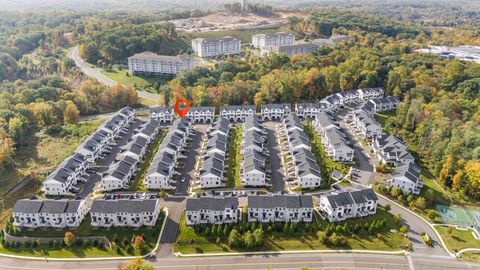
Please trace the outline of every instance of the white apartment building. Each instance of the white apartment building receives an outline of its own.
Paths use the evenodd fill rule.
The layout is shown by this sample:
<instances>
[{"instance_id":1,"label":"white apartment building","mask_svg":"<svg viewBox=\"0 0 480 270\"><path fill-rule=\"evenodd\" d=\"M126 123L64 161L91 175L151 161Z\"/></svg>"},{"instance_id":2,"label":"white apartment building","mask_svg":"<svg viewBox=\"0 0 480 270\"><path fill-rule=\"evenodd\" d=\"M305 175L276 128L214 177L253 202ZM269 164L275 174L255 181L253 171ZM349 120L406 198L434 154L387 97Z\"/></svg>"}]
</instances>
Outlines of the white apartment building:
<instances>
[{"instance_id":1,"label":"white apartment building","mask_svg":"<svg viewBox=\"0 0 480 270\"><path fill-rule=\"evenodd\" d=\"M326 131L331 128L339 128L338 124L328 113L324 112L317 113L312 123L320 137L324 136Z\"/></svg>"},{"instance_id":2,"label":"white apartment building","mask_svg":"<svg viewBox=\"0 0 480 270\"><path fill-rule=\"evenodd\" d=\"M398 97L392 96L386 96L388 97L375 98L368 100L368 101L365 105L365 110L368 111L373 111L373 113L387 111L396 110L400 102Z\"/></svg>"},{"instance_id":3,"label":"white apartment building","mask_svg":"<svg viewBox=\"0 0 480 270\"><path fill-rule=\"evenodd\" d=\"M237 198L231 198L224 197L220 198L214 197L203 197L201 198L188 198L186 206L186 224L189 226L200 224L224 224L237 223L239 216L239 212L238 208L239 204Z\"/></svg>"},{"instance_id":4,"label":"white apartment building","mask_svg":"<svg viewBox=\"0 0 480 270\"><path fill-rule=\"evenodd\" d=\"M214 122L215 112L215 107L190 107L190 108L186 116L189 117L192 122L197 123L212 123Z\"/></svg>"},{"instance_id":5,"label":"white apartment building","mask_svg":"<svg viewBox=\"0 0 480 270\"><path fill-rule=\"evenodd\" d=\"M224 187L226 183L226 176L224 170L225 157L224 154L217 153L213 153L206 156L203 162L202 168L199 175L200 185L201 188L211 188Z\"/></svg>"},{"instance_id":6,"label":"white apartment building","mask_svg":"<svg viewBox=\"0 0 480 270\"><path fill-rule=\"evenodd\" d=\"M380 98L384 96L384 89L383 89L379 87L375 88L367 88L359 89L357 90L359 98L364 101L368 101L368 100L376 98Z\"/></svg>"},{"instance_id":7,"label":"white apartment building","mask_svg":"<svg viewBox=\"0 0 480 270\"><path fill-rule=\"evenodd\" d=\"M127 199L105 200L94 200L92 204L90 212L91 218L91 226L95 228L127 227L135 228L139 228L143 226L154 227L158 219L161 210L160 207L160 203L158 199Z\"/></svg>"},{"instance_id":8,"label":"white apartment building","mask_svg":"<svg viewBox=\"0 0 480 270\"><path fill-rule=\"evenodd\" d=\"M295 111L297 116L303 119L310 118L308 119L313 119L317 113L325 111L329 111L328 106L324 103L298 103L296 104L295 105Z\"/></svg>"},{"instance_id":9,"label":"white apartment building","mask_svg":"<svg viewBox=\"0 0 480 270\"><path fill-rule=\"evenodd\" d=\"M14 220L13 224L18 228L23 229L29 229L48 228L50 229L75 228L79 227L84 218L88 212L88 208L85 200L39 200L21 199L23 200L18 200L13 208L12 215Z\"/></svg>"},{"instance_id":10,"label":"white apartment building","mask_svg":"<svg viewBox=\"0 0 480 270\"><path fill-rule=\"evenodd\" d=\"M128 58L128 62L129 72L133 75L175 75L179 74L182 70L189 70L193 69L194 65L194 58L187 54L174 56L160 55L148 51L146 52L138 53Z\"/></svg>"},{"instance_id":11,"label":"white apartment building","mask_svg":"<svg viewBox=\"0 0 480 270\"><path fill-rule=\"evenodd\" d=\"M284 32L276 32L278 33L270 34L257 34L252 36L252 43L254 48L261 48L265 46L276 46L293 45L295 41L295 35L290 33Z\"/></svg>"},{"instance_id":12,"label":"white apartment building","mask_svg":"<svg viewBox=\"0 0 480 270\"><path fill-rule=\"evenodd\" d=\"M73 191L74 192L78 190L74 185L75 185L79 182L89 165L86 157L79 153L75 153L75 154L68 158L58 166L56 170L49 175L42 185L42 190L45 194L50 195L63 195L68 194Z\"/></svg>"},{"instance_id":13,"label":"white apartment building","mask_svg":"<svg viewBox=\"0 0 480 270\"><path fill-rule=\"evenodd\" d=\"M311 222L313 214L313 201L311 196L301 195L282 195L274 194L272 195L262 195L248 196L248 222L259 222L263 223L280 222Z\"/></svg>"},{"instance_id":14,"label":"white apartment building","mask_svg":"<svg viewBox=\"0 0 480 270\"><path fill-rule=\"evenodd\" d=\"M381 162L385 164L390 163L394 165L401 163L408 163L416 161L407 148L407 147L401 139L396 137L392 135L383 134L378 136L373 139L372 147L377 157Z\"/></svg>"},{"instance_id":15,"label":"white apartment building","mask_svg":"<svg viewBox=\"0 0 480 270\"><path fill-rule=\"evenodd\" d=\"M423 182L420 177L420 168L412 162L407 162L409 163L404 163L398 164L394 173L388 183L390 187L394 187L398 188L402 190L403 194L408 194L419 195L422 187L423 187Z\"/></svg>"},{"instance_id":16,"label":"white apartment building","mask_svg":"<svg viewBox=\"0 0 480 270\"><path fill-rule=\"evenodd\" d=\"M241 173L240 177L241 181L244 186L251 186L255 187L266 186L266 173L264 165L257 159L254 153L263 153L258 151L253 151L253 154L247 154L243 159L241 166Z\"/></svg>"},{"instance_id":17,"label":"white apartment building","mask_svg":"<svg viewBox=\"0 0 480 270\"><path fill-rule=\"evenodd\" d=\"M171 123L173 120L173 110L172 108L156 107L150 109L150 118L154 119L160 122L161 123Z\"/></svg>"},{"instance_id":18,"label":"white apartment building","mask_svg":"<svg viewBox=\"0 0 480 270\"><path fill-rule=\"evenodd\" d=\"M172 178L175 166L174 157L172 154L165 151L159 151L155 156L149 168L146 176L144 180L144 186L149 189L175 189L175 182Z\"/></svg>"},{"instance_id":19,"label":"white apartment building","mask_svg":"<svg viewBox=\"0 0 480 270\"><path fill-rule=\"evenodd\" d=\"M212 57L224 55L232 55L241 53L241 40L228 36L220 38L197 38L192 40L192 49L195 54L201 57Z\"/></svg>"},{"instance_id":20,"label":"white apartment building","mask_svg":"<svg viewBox=\"0 0 480 270\"><path fill-rule=\"evenodd\" d=\"M282 46L274 45L269 45L261 47L261 55L266 55L271 53L282 54L286 54L290 56L295 55L304 55L309 54L316 51L320 46L316 43L313 42L309 43L302 43L287 45L280 45Z\"/></svg>"},{"instance_id":21,"label":"white apartment building","mask_svg":"<svg viewBox=\"0 0 480 270\"><path fill-rule=\"evenodd\" d=\"M352 112L352 123L355 127L361 134L364 138L372 138L378 136L380 136L383 132L382 128L379 122L377 122L373 116L369 114L365 111L361 109L359 109Z\"/></svg>"},{"instance_id":22,"label":"white apartment building","mask_svg":"<svg viewBox=\"0 0 480 270\"><path fill-rule=\"evenodd\" d=\"M220 118L214 122L209 130L209 135L214 136L212 135L219 134L220 134L228 138L231 126L229 121L225 118Z\"/></svg>"},{"instance_id":23,"label":"white apartment building","mask_svg":"<svg viewBox=\"0 0 480 270\"><path fill-rule=\"evenodd\" d=\"M375 214L376 212L378 202L378 198L372 188L365 188L363 189L333 193L326 195L321 195L320 200L320 211L324 214L326 219L330 222L334 222L343 221L350 218L357 218Z\"/></svg>"},{"instance_id":24,"label":"white apartment building","mask_svg":"<svg viewBox=\"0 0 480 270\"><path fill-rule=\"evenodd\" d=\"M241 122L245 121L246 117L249 115L253 115L256 113L256 109L254 105L242 105L238 106L224 106L220 108L220 116L227 119L232 122Z\"/></svg>"},{"instance_id":25,"label":"white apartment building","mask_svg":"<svg viewBox=\"0 0 480 270\"><path fill-rule=\"evenodd\" d=\"M302 148L294 152L293 158L295 173L295 182L297 186L303 189L320 187L323 182L323 178L321 176L321 172L315 158L311 152L304 148Z\"/></svg>"},{"instance_id":26,"label":"white apartment building","mask_svg":"<svg viewBox=\"0 0 480 270\"><path fill-rule=\"evenodd\" d=\"M275 120L281 120L285 118L286 116L290 114L291 110L290 104L263 104L265 105L261 105L261 117L263 121L270 120L270 121Z\"/></svg>"},{"instance_id":27,"label":"white apartment building","mask_svg":"<svg viewBox=\"0 0 480 270\"><path fill-rule=\"evenodd\" d=\"M138 160L134 159L135 158L129 156L125 156L122 160L114 164L107 176L102 178L102 186L104 191L109 191L128 188L130 182L132 178L135 174L137 167Z\"/></svg>"},{"instance_id":28,"label":"white apartment building","mask_svg":"<svg viewBox=\"0 0 480 270\"><path fill-rule=\"evenodd\" d=\"M350 143L343 132L336 128L327 129L322 139L322 143L324 146L328 156L334 161L343 162L352 162L354 157L354 150Z\"/></svg>"}]
</instances>

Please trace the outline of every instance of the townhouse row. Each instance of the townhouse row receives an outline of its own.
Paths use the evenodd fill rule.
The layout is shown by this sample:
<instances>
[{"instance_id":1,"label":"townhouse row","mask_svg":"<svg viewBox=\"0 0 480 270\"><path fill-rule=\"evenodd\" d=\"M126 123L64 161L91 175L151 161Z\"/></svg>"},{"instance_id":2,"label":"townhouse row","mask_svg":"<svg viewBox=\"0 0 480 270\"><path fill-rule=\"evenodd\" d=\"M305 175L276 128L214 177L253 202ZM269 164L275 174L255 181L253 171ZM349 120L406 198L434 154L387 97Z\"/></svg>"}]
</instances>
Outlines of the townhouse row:
<instances>
[{"instance_id":1,"label":"townhouse row","mask_svg":"<svg viewBox=\"0 0 480 270\"><path fill-rule=\"evenodd\" d=\"M242 126L242 132L241 153L242 157L240 178L242 185L247 186L258 187L267 185L266 159L264 153L266 150L264 145L265 141L265 132L261 124L255 115L248 115Z\"/></svg>"},{"instance_id":2,"label":"townhouse row","mask_svg":"<svg viewBox=\"0 0 480 270\"><path fill-rule=\"evenodd\" d=\"M223 117L214 122L208 132L206 145L206 152L200 172L199 179L201 188L207 188L224 187L226 183L225 163L228 156L228 139L230 136L231 125L229 121Z\"/></svg>"},{"instance_id":3,"label":"townhouse row","mask_svg":"<svg viewBox=\"0 0 480 270\"><path fill-rule=\"evenodd\" d=\"M292 158L291 164L293 168L295 176L295 184L301 188L313 188L318 187L323 183L323 179L321 176L321 171L311 151L312 147L307 136L304 132L304 126L301 120L298 116L290 114L283 121L283 127L288 145L289 153Z\"/></svg>"},{"instance_id":4,"label":"townhouse row","mask_svg":"<svg viewBox=\"0 0 480 270\"><path fill-rule=\"evenodd\" d=\"M25 199L17 201L12 211L13 223L17 228L30 230L37 229L77 229L89 212L90 215L92 228L103 228L122 227L139 228L143 226L152 227L156 225L161 209L159 199L135 199L93 200L90 208L86 200L36 200Z\"/></svg>"},{"instance_id":5,"label":"townhouse row","mask_svg":"<svg viewBox=\"0 0 480 270\"><path fill-rule=\"evenodd\" d=\"M182 155L183 150L191 132L191 127L192 123L188 117L178 118L174 120L158 149L148 169L144 182L144 186L149 189L175 189L176 181L172 180L175 173L175 166L177 161Z\"/></svg>"},{"instance_id":6,"label":"townhouse row","mask_svg":"<svg viewBox=\"0 0 480 270\"><path fill-rule=\"evenodd\" d=\"M329 222L337 222L352 218L357 218L375 214L378 203L378 198L373 189L371 188L363 188L349 191L336 192L320 196L320 210L321 212Z\"/></svg>"},{"instance_id":7,"label":"townhouse row","mask_svg":"<svg viewBox=\"0 0 480 270\"><path fill-rule=\"evenodd\" d=\"M213 123L215 116L215 107L209 107L205 106L203 107L190 107L190 108L186 115L192 123ZM162 124L168 124L173 122L174 118L174 112L172 108L156 107L150 109L150 117L157 121L158 121Z\"/></svg>"},{"instance_id":8,"label":"townhouse row","mask_svg":"<svg viewBox=\"0 0 480 270\"><path fill-rule=\"evenodd\" d=\"M345 134L330 114L326 112L320 112L316 114L315 118L312 122L315 128L321 139L323 145L325 149L327 156L333 160L339 162L352 162L354 157L354 149L350 141L347 139Z\"/></svg>"},{"instance_id":9,"label":"townhouse row","mask_svg":"<svg viewBox=\"0 0 480 270\"><path fill-rule=\"evenodd\" d=\"M47 178L43 183L41 190L47 195L69 195L78 192L77 184L81 181L86 181L83 177L86 173L87 169L114 143L116 139L120 137L125 133L124 129L128 127L134 120L135 114L131 107L125 107L120 110L111 118L105 123L98 128L96 132L87 138L85 142L78 147L73 155L63 161Z\"/></svg>"}]
</instances>

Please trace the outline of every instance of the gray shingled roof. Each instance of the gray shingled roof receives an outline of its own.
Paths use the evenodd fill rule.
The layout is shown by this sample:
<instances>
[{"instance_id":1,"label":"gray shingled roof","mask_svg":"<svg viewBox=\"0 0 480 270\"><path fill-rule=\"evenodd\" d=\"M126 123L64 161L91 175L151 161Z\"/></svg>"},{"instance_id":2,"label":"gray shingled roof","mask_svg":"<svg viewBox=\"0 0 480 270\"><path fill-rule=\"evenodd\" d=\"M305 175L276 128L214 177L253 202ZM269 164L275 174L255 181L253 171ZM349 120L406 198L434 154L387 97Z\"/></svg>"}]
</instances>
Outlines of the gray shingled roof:
<instances>
[{"instance_id":1,"label":"gray shingled roof","mask_svg":"<svg viewBox=\"0 0 480 270\"><path fill-rule=\"evenodd\" d=\"M120 199L118 200L94 200L91 209L90 213L116 213L121 212L132 213L155 212L158 201L157 199L148 199L142 200L138 199L132 200L134 199Z\"/></svg>"},{"instance_id":2,"label":"gray shingled roof","mask_svg":"<svg viewBox=\"0 0 480 270\"><path fill-rule=\"evenodd\" d=\"M279 195L276 194L272 195L260 195L248 196L248 208L276 208L280 207L291 208L313 208L313 203L312 196L302 195Z\"/></svg>"},{"instance_id":3,"label":"gray shingled roof","mask_svg":"<svg viewBox=\"0 0 480 270\"><path fill-rule=\"evenodd\" d=\"M189 211L211 210L216 211L222 211L228 208L233 209L237 209L239 204L237 198L219 198L205 197L200 198L187 198L186 210Z\"/></svg>"}]
</instances>

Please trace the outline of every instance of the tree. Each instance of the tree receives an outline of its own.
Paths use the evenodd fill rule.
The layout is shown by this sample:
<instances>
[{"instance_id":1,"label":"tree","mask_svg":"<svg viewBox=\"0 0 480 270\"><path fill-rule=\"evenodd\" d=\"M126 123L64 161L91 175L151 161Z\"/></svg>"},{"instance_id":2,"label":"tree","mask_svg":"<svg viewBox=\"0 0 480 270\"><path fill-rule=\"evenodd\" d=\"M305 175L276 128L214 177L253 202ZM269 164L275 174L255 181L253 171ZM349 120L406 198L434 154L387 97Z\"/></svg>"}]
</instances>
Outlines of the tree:
<instances>
[{"instance_id":1,"label":"tree","mask_svg":"<svg viewBox=\"0 0 480 270\"><path fill-rule=\"evenodd\" d=\"M321 231L318 231L317 233L317 237L319 240L321 244L326 245L328 244L328 237L326 233Z\"/></svg>"},{"instance_id":2,"label":"tree","mask_svg":"<svg viewBox=\"0 0 480 270\"><path fill-rule=\"evenodd\" d=\"M400 197L398 196L402 195L402 191L398 188L397 187L393 187L390 192L390 195L395 198Z\"/></svg>"},{"instance_id":3,"label":"tree","mask_svg":"<svg viewBox=\"0 0 480 270\"><path fill-rule=\"evenodd\" d=\"M64 112L64 120L66 123L75 124L79 122L80 118L80 111L78 110L76 105L71 101L67 101L67 105Z\"/></svg>"},{"instance_id":4,"label":"tree","mask_svg":"<svg viewBox=\"0 0 480 270\"><path fill-rule=\"evenodd\" d=\"M400 231L402 234L406 234L408 232L408 228L406 226L402 226L400 229Z\"/></svg>"},{"instance_id":5,"label":"tree","mask_svg":"<svg viewBox=\"0 0 480 270\"><path fill-rule=\"evenodd\" d=\"M134 249L138 252L142 252L141 251L143 248L145 244L145 242L142 236L138 235L134 237L133 245Z\"/></svg>"},{"instance_id":6,"label":"tree","mask_svg":"<svg viewBox=\"0 0 480 270\"><path fill-rule=\"evenodd\" d=\"M240 235L237 229L232 229L228 238L229 246L232 247L238 247L240 243Z\"/></svg>"},{"instance_id":7,"label":"tree","mask_svg":"<svg viewBox=\"0 0 480 270\"><path fill-rule=\"evenodd\" d=\"M391 210L391 205L390 204L386 204L385 207L385 211L390 212Z\"/></svg>"},{"instance_id":8,"label":"tree","mask_svg":"<svg viewBox=\"0 0 480 270\"><path fill-rule=\"evenodd\" d=\"M426 204L426 199L424 197L420 196L416 199L416 205L419 209L423 210L426 208L427 202Z\"/></svg>"},{"instance_id":9,"label":"tree","mask_svg":"<svg viewBox=\"0 0 480 270\"><path fill-rule=\"evenodd\" d=\"M264 233L262 228L258 228L253 232L253 236L255 241L255 246L261 246L263 244L264 238Z\"/></svg>"},{"instance_id":10,"label":"tree","mask_svg":"<svg viewBox=\"0 0 480 270\"><path fill-rule=\"evenodd\" d=\"M437 216L437 212L436 211L432 209L433 210L429 210L427 214L428 218L432 220L435 220Z\"/></svg>"},{"instance_id":11,"label":"tree","mask_svg":"<svg viewBox=\"0 0 480 270\"><path fill-rule=\"evenodd\" d=\"M255 247L255 239L253 235L250 231L247 231L244 236L244 243L246 247L250 249L254 247Z\"/></svg>"},{"instance_id":12,"label":"tree","mask_svg":"<svg viewBox=\"0 0 480 270\"><path fill-rule=\"evenodd\" d=\"M395 214L393 218L394 218L394 223L397 224L400 222L401 218L401 214L400 213L396 213L398 214Z\"/></svg>"},{"instance_id":13,"label":"tree","mask_svg":"<svg viewBox=\"0 0 480 270\"><path fill-rule=\"evenodd\" d=\"M71 247L75 242L75 238L76 238L74 234L72 232L68 231L66 233L65 231L64 238L64 243L69 247Z\"/></svg>"},{"instance_id":14,"label":"tree","mask_svg":"<svg viewBox=\"0 0 480 270\"><path fill-rule=\"evenodd\" d=\"M155 270L155 269L152 265L147 263L142 259L138 258L128 263L124 264L119 267L119 270Z\"/></svg>"}]
</instances>

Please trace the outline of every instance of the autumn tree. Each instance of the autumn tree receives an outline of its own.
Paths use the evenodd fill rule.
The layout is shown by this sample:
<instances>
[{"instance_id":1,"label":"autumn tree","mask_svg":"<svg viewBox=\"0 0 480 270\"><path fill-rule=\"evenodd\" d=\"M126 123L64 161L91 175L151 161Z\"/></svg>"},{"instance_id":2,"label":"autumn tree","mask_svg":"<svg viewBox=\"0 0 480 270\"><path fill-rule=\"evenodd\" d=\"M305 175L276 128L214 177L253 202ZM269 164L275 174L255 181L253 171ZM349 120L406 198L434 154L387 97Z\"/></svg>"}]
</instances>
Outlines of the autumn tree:
<instances>
[{"instance_id":1,"label":"autumn tree","mask_svg":"<svg viewBox=\"0 0 480 270\"><path fill-rule=\"evenodd\" d=\"M79 122L80 118L80 111L78 110L76 105L71 101L67 101L67 105L64 112L64 120L66 123L75 124Z\"/></svg>"},{"instance_id":2,"label":"autumn tree","mask_svg":"<svg viewBox=\"0 0 480 270\"><path fill-rule=\"evenodd\" d=\"M65 231L64 238L64 242L67 246L71 247L74 243L76 238L74 234L72 232L68 231L66 233Z\"/></svg>"}]
</instances>

